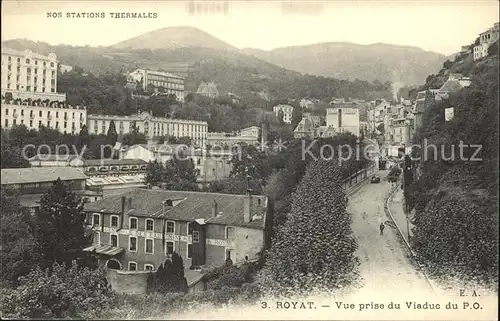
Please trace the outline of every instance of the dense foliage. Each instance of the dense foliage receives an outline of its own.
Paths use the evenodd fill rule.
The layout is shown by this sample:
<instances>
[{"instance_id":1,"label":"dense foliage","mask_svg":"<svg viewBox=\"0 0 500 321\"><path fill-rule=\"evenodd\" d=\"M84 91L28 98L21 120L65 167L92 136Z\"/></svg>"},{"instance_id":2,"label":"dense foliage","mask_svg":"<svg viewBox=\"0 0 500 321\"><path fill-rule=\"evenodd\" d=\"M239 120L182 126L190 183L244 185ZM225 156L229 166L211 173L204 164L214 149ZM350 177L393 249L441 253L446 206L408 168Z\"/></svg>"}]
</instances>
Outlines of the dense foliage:
<instances>
[{"instance_id":1,"label":"dense foliage","mask_svg":"<svg viewBox=\"0 0 500 321\"><path fill-rule=\"evenodd\" d=\"M178 253L174 252L172 255L171 259L167 259L164 263L159 266L156 272L150 274L148 281L153 290L160 293L179 292L187 292L188 289L187 282L184 272L185 271L183 262L182 258Z\"/></svg>"},{"instance_id":2,"label":"dense foliage","mask_svg":"<svg viewBox=\"0 0 500 321\"><path fill-rule=\"evenodd\" d=\"M198 170L196 170L193 160L184 156L180 150L179 153L174 152L171 159L164 164L155 160L148 164L145 180L145 183L158 186L163 183L165 184L167 188L177 190L197 190L196 181L198 174Z\"/></svg>"},{"instance_id":3,"label":"dense foliage","mask_svg":"<svg viewBox=\"0 0 500 321\"><path fill-rule=\"evenodd\" d=\"M1 258L0 262L1 266L2 276L0 281L7 286L14 284L20 276L28 274L33 266L39 263L39 254L36 248L36 240L32 232L33 224L31 217L27 210L21 208L18 197L3 188L0 190L1 196L1 208L0 212L1 218Z\"/></svg>"},{"instance_id":4,"label":"dense foliage","mask_svg":"<svg viewBox=\"0 0 500 321\"><path fill-rule=\"evenodd\" d=\"M69 267L55 263L51 269L44 270L37 268L20 280L20 285L14 289L10 289L0 301L2 314L4 318L25 319L80 318L90 311L93 313L107 306L112 300L111 290L105 277L105 272L101 269L93 270L73 264Z\"/></svg>"},{"instance_id":5,"label":"dense foliage","mask_svg":"<svg viewBox=\"0 0 500 321\"><path fill-rule=\"evenodd\" d=\"M342 182L341 170L335 161L319 160L309 164L305 175L293 195L291 210L287 220L279 230L267 258L263 272L262 284L271 293L283 295L295 294L302 291L306 292L316 288L334 289L345 285L349 282L356 271L357 260L354 254L357 244L351 229L351 216L346 210L347 202Z\"/></svg>"},{"instance_id":6,"label":"dense foliage","mask_svg":"<svg viewBox=\"0 0 500 321\"><path fill-rule=\"evenodd\" d=\"M474 279L486 282L491 285L498 282L498 204L498 69L498 56L492 56L469 65L463 72L472 79L472 85L440 102L429 101L424 115L423 124L414 137L414 142L423 146L436 145L438 150L431 148L414 150L413 155L424 158L419 163L416 179L409 189L409 205L416 210L413 245L425 263L432 267L433 272L443 275L455 275L467 280ZM450 121L444 121L444 108L454 107L454 118ZM449 65L452 71L459 65L463 67L464 62ZM466 147L460 147L461 142Z\"/></svg>"}]
</instances>

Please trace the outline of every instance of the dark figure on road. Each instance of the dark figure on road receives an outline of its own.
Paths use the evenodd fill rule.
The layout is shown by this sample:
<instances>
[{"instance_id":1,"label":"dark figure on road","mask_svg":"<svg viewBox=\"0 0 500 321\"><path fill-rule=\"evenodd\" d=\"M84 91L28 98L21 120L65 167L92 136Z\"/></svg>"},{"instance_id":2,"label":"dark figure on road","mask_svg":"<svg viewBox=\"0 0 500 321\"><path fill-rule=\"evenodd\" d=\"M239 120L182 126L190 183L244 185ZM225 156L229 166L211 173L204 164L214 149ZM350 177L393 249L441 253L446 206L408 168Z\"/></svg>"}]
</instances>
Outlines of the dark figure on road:
<instances>
[{"instance_id":1,"label":"dark figure on road","mask_svg":"<svg viewBox=\"0 0 500 321\"><path fill-rule=\"evenodd\" d=\"M384 223L381 223L380 226L380 235L383 235L384 227L385 229Z\"/></svg>"}]
</instances>

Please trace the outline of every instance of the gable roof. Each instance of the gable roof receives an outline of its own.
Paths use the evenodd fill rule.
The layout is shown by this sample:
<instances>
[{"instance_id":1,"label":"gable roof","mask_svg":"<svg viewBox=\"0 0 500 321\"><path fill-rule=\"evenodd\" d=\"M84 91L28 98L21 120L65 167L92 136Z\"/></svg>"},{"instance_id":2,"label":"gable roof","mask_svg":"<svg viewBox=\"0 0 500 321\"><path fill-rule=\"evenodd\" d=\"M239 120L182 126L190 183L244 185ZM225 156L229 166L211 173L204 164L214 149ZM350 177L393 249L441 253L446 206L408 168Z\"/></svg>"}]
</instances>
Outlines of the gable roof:
<instances>
[{"instance_id":1,"label":"gable roof","mask_svg":"<svg viewBox=\"0 0 500 321\"><path fill-rule=\"evenodd\" d=\"M87 179L88 177L79 169L71 167L34 167L30 168L1 169L1 185L33 183L50 182L54 182L59 178L64 181L67 180L76 180Z\"/></svg>"},{"instance_id":2,"label":"gable roof","mask_svg":"<svg viewBox=\"0 0 500 321\"><path fill-rule=\"evenodd\" d=\"M254 205L251 215L264 215L262 219L255 219L248 223L244 223L244 199L248 196L242 195L179 191L173 191L142 189L136 189L124 193L106 198L96 202L85 204L84 210L88 212L121 213L121 200L123 196L132 198L132 209L127 212L128 215L177 220L186 221L193 221L197 219L205 219L205 224L216 224L238 226L256 229L264 229L266 207ZM217 201L217 210L223 214L214 218L212 215L212 204ZM180 202L174 206L164 206L163 202L167 200L178 200ZM265 205L266 196L254 195L253 198L258 198L262 200Z\"/></svg>"},{"instance_id":3,"label":"gable roof","mask_svg":"<svg viewBox=\"0 0 500 321\"><path fill-rule=\"evenodd\" d=\"M440 93L447 92L447 93L451 92L455 92L461 90L463 87L458 80L447 80L439 90Z\"/></svg>"}]
</instances>

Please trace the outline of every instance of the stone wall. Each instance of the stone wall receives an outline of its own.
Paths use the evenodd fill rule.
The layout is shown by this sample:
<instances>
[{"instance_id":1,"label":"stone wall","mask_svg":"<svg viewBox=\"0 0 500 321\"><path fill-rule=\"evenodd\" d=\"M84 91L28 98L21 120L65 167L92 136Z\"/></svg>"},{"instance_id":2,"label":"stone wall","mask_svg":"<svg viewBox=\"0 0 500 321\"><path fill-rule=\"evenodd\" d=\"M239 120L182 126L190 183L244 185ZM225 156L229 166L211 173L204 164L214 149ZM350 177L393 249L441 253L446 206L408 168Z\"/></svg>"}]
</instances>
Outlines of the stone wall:
<instances>
[{"instance_id":1,"label":"stone wall","mask_svg":"<svg viewBox=\"0 0 500 321\"><path fill-rule=\"evenodd\" d=\"M146 271L122 271L118 270L108 269L107 272L107 277L108 281L111 285L113 291L120 293L135 294L144 294L148 292L148 287L147 283L148 275L152 272Z\"/></svg>"}]
</instances>

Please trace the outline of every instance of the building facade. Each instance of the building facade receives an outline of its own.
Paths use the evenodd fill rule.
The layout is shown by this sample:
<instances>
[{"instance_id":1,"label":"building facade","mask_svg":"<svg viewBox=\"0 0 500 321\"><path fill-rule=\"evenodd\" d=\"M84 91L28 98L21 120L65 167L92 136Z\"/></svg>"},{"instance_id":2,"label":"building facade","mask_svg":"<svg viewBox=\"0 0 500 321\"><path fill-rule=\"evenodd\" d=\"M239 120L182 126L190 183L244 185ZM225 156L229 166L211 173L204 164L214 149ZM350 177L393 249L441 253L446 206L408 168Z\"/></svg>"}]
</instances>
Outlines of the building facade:
<instances>
[{"instance_id":1,"label":"building facade","mask_svg":"<svg viewBox=\"0 0 500 321\"><path fill-rule=\"evenodd\" d=\"M84 250L94 251L108 268L131 271L154 270L175 252L181 256L186 269L208 266L222 266L229 257L234 263L255 259L269 243L268 238L270 229L266 196L237 195L157 190L134 190L123 194L107 198L95 203L85 204L86 221L94 230L93 245Z\"/></svg>"},{"instance_id":2,"label":"building facade","mask_svg":"<svg viewBox=\"0 0 500 321\"><path fill-rule=\"evenodd\" d=\"M206 144L208 129L208 123L204 121L187 120L158 117L153 117L149 112L144 112L129 116L109 115L105 115L89 114L87 126L89 134L106 134L112 120L115 124L116 128L118 134L126 134L131 132L135 125L138 127L139 132L143 133L148 139L152 139L158 137L172 136L177 138L182 137L187 137L191 138L193 145L202 147Z\"/></svg>"},{"instance_id":3,"label":"building facade","mask_svg":"<svg viewBox=\"0 0 500 321\"><path fill-rule=\"evenodd\" d=\"M39 130L40 128L45 127L57 130L62 133L73 134L78 134L83 127L87 122L87 112L86 107L74 106L67 105L56 101L50 102L38 101L20 102L19 100L9 101L3 99L1 106L1 120L2 118L1 128L8 129L16 125L24 125L29 129Z\"/></svg>"},{"instance_id":4,"label":"building facade","mask_svg":"<svg viewBox=\"0 0 500 321\"><path fill-rule=\"evenodd\" d=\"M8 92L13 99L35 99L40 98L44 100L48 99L56 101L66 101L66 94L57 94L57 80L58 62L55 54L51 53L47 56L35 53L30 50L21 51L5 47L1 48L1 93L4 98Z\"/></svg>"},{"instance_id":5,"label":"building facade","mask_svg":"<svg viewBox=\"0 0 500 321\"><path fill-rule=\"evenodd\" d=\"M493 44L498 41L499 37L499 24L500 23L496 22L493 27L484 32L479 35L479 44L473 47L473 59L478 60L487 56L488 56L488 48Z\"/></svg>"},{"instance_id":6,"label":"building facade","mask_svg":"<svg viewBox=\"0 0 500 321\"><path fill-rule=\"evenodd\" d=\"M291 124L292 120L292 116L294 107L289 105L278 105L273 107L273 111L276 117L278 117L280 112L280 110L283 114L283 122L289 124Z\"/></svg>"},{"instance_id":7,"label":"building facade","mask_svg":"<svg viewBox=\"0 0 500 321\"><path fill-rule=\"evenodd\" d=\"M219 92L215 83L213 82L207 82L209 83L202 82L199 86L196 93L203 96L211 98L218 98L219 96Z\"/></svg>"},{"instance_id":8,"label":"building facade","mask_svg":"<svg viewBox=\"0 0 500 321\"><path fill-rule=\"evenodd\" d=\"M184 88L184 77L170 73L145 69L137 69L132 72L128 74L127 79L129 83L135 83L139 82L141 84L144 91L148 91L149 88L153 88L154 92L169 94L174 94L177 98L177 100L183 102L185 97Z\"/></svg>"},{"instance_id":9,"label":"building facade","mask_svg":"<svg viewBox=\"0 0 500 321\"><path fill-rule=\"evenodd\" d=\"M340 133L345 132L349 132L359 137L360 131L360 127L359 110L355 103L343 103L339 104L332 104L333 108L328 108L326 115L326 127L332 127L335 131Z\"/></svg>"},{"instance_id":10,"label":"building facade","mask_svg":"<svg viewBox=\"0 0 500 321\"><path fill-rule=\"evenodd\" d=\"M93 191L86 190L86 181L88 178L80 169L68 167L34 167L30 168L1 169L1 188L16 191L20 196L20 202L21 206L28 208L34 213L39 207L39 203L41 196L49 190L57 179L60 179L67 188L79 196L87 199L87 201L92 202L100 200L102 195Z\"/></svg>"}]
</instances>

